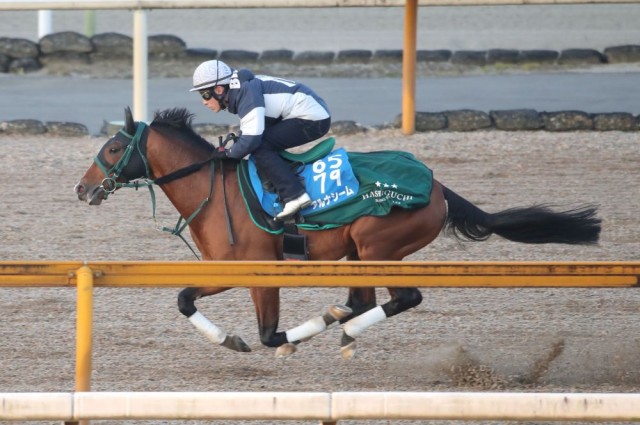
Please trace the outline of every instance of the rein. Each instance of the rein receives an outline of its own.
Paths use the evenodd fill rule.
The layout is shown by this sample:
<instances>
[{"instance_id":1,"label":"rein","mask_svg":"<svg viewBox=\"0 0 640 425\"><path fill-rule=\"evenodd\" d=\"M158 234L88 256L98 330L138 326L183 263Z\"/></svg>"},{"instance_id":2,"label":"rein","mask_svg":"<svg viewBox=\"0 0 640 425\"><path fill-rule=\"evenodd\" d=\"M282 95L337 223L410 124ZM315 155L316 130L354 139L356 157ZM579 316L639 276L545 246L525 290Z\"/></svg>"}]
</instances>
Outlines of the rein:
<instances>
[{"instance_id":1,"label":"rein","mask_svg":"<svg viewBox=\"0 0 640 425\"><path fill-rule=\"evenodd\" d=\"M209 160L210 164L210 190L208 195L200 204L192 214L186 219L181 216L179 217L177 222L173 229L163 226L158 228L158 230L168 232L179 237L187 246L198 260L202 260L201 259L182 234L183 231L200 212L209 201L213 193L215 170L214 160ZM156 222L155 211L155 196L152 187L149 186L152 198L153 210L153 218ZM184 177L200 169L205 164L195 164L201 166L185 175L168 179L168 181L172 181L182 177ZM164 177L170 176L190 167L186 167L170 174ZM154 183L159 185L163 183L158 183L159 178Z\"/></svg>"},{"instance_id":2,"label":"rein","mask_svg":"<svg viewBox=\"0 0 640 425\"><path fill-rule=\"evenodd\" d=\"M195 173L208 164L210 165L210 187L209 194L186 220L181 215L173 228L155 226L158 230L170 233L181 238L197 259L201 259L193 248L184 237L182 233L202 210L210 200L213 194L215 173L215 159L210 158L177 170L156 179L151 179L149 166L145 153L148 125L138 121L135 134L131 134L122 129L118 132L130 140L123 155L115 165L108 169L98 156L94 156L94 162L106 176L102 183L102 187L105 193L104 199L121 187L131 187L136 189L147 186L149 189L152 206L152 217L156 223L156 200L153 185L163 185ZM123 174L135 150L138 153L144 165L144 175L142 180L119 182L115 181ZM227 204L224 180L224 167L221 166L225 212L228 233L230 244L234 245L234 240Z\"/></svg>"}]
</instances>

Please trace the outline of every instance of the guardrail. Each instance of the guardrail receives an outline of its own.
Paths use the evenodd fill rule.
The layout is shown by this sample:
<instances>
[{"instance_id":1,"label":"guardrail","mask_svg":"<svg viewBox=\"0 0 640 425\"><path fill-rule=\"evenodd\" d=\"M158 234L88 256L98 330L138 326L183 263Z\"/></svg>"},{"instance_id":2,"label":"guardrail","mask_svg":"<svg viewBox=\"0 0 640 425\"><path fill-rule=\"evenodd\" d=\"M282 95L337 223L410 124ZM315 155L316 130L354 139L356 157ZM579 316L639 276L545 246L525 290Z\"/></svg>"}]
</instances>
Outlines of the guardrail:
<instances>
[{"instance_id":1,"label":"guardrail","mask_svg":"<svg viewBox=\"0 0 640 425\"><path fill-rule=\"evenodd\" d=\"M385 262L309 261L305 262L249 261L224 262L42 262L25 261L21 262L0 262L0 287L77 287L76 391L89 391L92 351L93 287L202 287L213 286L238 287L503 287L640 287L640 262Z\"/></svg>"},{"instance_id":2,"label":"guardrail","mask_svg":"<svg viewBox=\"0 0 640 425\"><path fill-rule=\"evenodd\" d=\"M604 287L609 288L640 287L640 262L384 262L313 261L303 262L250 261L222 262L84 262L77 261L46 262L23 261L19 262L0 262L0 287L77 287L76 392L90 391L92 349L93 287L208 287L213 286L236 287L501 287ZM49 398L20 399L14 404L6 404L2 394L0 405L7 416L16 408L20 410L21 403L50 403ZM74 410L78 407L77 394L72 396L71 409L73 417L80 415ZM437 419L429 416L433 410L421 412L419 419ZM339 419L359 418L358 414L338 414ZM96 418L92 411L79 416ZM387 418L386 410L378 413L381 419ZM164 403L148 402L156 408ZM633 416L640 421L640 411ZM393 417L397 419L410 419L410 417ZM16 400L12 394L9 400Z\"/></svg>"},{"instance_id":3,"label":"guardrail","mask_svg":"<svg viewBox=\"0 0 640 425\"><path fill-rule=\"evenodd\" d=\"M226 393L206 392L142 392L138 393L88 392L79 393L0 393L0 420L60 420L64 421L153 419L160 420L195 419L254 420L319 420L323 425L336 424L338 420L500 420L517 421L534 420L557 421L640 421L640 394L588 393L495 393L483 392L469 393L447 392L316 392L230 392Z\"/></svg>"},{"instance_id":4,"label":"guardrail","mask_svg":"<svg viewBox=\"0 0 640 425\"><path fill-rule=\"evenodd\" d=\"M188 286L201 287L215 286L236 287L433 287L626 287L640 286L640 262L472 262L456 261L452 262L368 261L316 261L294 262L263 261L201 262L195 261L173 262L155 262L63 261L57 262L21 261L15 262L0 262L0 287L13 287L28 286L51 287L78 286L85 272L93 287L184 287Z\"/></svg>"},{"instance_id":5,"label":"guardrail","mask_svg":"<svg viewBox=\"0 0 640 425\"><path fill-rule=\"evenodd\" d=\"M44 9L77 10L90 9L94 10L115 9L137 10L142 9L205 9L228 8L309 8L336 7L404 7L408 4L406 0L219 0L213 1L207 0L86 0L71 2L67 0L0 0L0 9L9 10L40 10ZM612 4L637 3L639 0L412 0L419 6L519 5L540 4Z\"/></svg>"}]
</instances>

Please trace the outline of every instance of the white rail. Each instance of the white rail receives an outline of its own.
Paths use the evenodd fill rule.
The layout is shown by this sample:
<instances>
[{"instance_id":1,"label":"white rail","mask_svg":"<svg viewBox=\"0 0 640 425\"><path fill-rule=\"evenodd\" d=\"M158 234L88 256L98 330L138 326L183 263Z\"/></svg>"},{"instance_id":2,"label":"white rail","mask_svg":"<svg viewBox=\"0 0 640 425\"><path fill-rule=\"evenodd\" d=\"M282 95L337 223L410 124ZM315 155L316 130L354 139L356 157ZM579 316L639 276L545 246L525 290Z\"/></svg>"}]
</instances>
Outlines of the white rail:
<instances>
[{"instance_id":1,"label":"white rail","mask_svg":"<svg viewBox=\"0 0 640 425\"><path fill-rule=\"evenodd\" d=\"M78 392L74 393L0 393L0 420L12 421L59 420L65 421L86 420L128 420L139 419L152 420L218 419L233 420L317 420L330 423L346 419L365 420L498 420L521 421L537 420L554 421L615 421L640 422L640 394L588 393L510 393L480 392L470 393L448 392L189 392Z\"/></svg>"},{"instance_id":2,"label":"white rail","mask_svg":"<svg viewBox=\"0 0 640 425\"><path fill-rule=\"evenodd\" d=\"M0 0L0 10L29 10L52 9L62 10L113 9L183 9L232 8L289 8L348 7L405 7L406 0L89 0L75 1L53 0ZM454 6L477 5L515 5L538 4L569 4L638 3L638 0L418 0L418 6Z\"/></svg>"}]
</instances>

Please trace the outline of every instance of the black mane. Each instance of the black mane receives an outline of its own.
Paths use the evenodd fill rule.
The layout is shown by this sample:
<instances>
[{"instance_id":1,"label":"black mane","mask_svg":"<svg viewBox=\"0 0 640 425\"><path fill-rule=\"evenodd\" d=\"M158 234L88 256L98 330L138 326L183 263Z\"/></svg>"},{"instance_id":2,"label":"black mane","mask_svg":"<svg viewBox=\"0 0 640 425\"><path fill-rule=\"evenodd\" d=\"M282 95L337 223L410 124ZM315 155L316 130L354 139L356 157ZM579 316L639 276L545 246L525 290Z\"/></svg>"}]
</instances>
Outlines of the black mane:
<instances>
[{"instance_id":1,"label":"black mane","mask_svg":"<svg viewBox=\"0 0 640 425\"><path fill-rule=\"evenodd\" d=\"M194 114L189 112L186 108L172 108L154 112L154 120L151 122L150 127L156 130L162 134L168 137L185 141L195 146L206 148L209 152L215 148L209 142L193 130L192 125Z\"/></svg>"}]
</instances>

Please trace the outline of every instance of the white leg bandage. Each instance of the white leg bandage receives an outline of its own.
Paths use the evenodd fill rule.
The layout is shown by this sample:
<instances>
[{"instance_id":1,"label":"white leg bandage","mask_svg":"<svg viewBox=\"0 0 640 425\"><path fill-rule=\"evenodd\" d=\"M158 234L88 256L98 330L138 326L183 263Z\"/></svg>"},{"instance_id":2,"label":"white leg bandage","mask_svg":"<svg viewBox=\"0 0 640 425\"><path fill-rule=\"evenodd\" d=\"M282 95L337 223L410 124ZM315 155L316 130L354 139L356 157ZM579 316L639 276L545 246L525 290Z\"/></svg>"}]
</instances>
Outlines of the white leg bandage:
<instances>
[{"instance_id":1,"label":"white leg bandage","mask_svg":"<svg viewBox=\"0 0 640 425\"><path fill-rule=\"evenodd\" d=\"M288 342L302 341L309 338L314 336L326 330L327 326L322 316L317 317L312 319L297 327L292 329L285 332Z\"/></svg>"},{"instance_id":2,"label":"white leg bandage","mask_svg":"<svg viewBox=\"0 0 640 425\"><path fill-rule=\"evenodd\" d=\"M198 311L189 317L190 322L211 341L217 344L221 344L226 338L227 334L211 322Z\"/></svg>"},{"instance_id":3,"label":"white leg bandage","mask_svg":"<svg viewBox=\"0 0 640 425\"><path fill-rule=\"evenodd\" d=\"M367 328L386 319L386 314L380 305L350 320L345 324L343 329L346 334L352 337L355 337L361 334Z\"/></svg>"}]
</instances>

